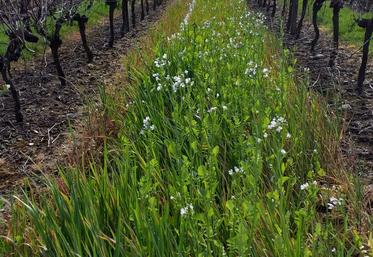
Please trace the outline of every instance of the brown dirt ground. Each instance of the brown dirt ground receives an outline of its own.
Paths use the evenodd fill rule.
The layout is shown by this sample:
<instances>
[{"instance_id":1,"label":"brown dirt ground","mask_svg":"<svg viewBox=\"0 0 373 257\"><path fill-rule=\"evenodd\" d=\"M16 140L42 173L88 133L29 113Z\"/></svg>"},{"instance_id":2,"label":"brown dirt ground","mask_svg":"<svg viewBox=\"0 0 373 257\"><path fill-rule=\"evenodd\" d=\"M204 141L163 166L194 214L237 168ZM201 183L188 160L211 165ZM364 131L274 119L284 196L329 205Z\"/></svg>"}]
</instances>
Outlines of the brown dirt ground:
<instances>
[{"instance_id":1,"label":"brown dirt ground","mask_svg":"<svg viewBox=\"0 0 373 257\"><path fill-rule=\"evenodd\" d=\"M310 51L310 43L313 39L314 33L312 25L306 21L304 25L299 40L285 33L284 43L286 47L290 49L297 61L297 66L298 70L303 72L305 68L309 69L310 75L310 88L324 96L328 99L328 103L332 111L338 110L342 112L344 121L344 136L341 143L341 149L348 163L352 165L349 169L357 173L363 180L364 184L369 185L373 185L373 61L372 54L370 52L364 88L364 92L360 95L356 92L357 77L361 62L362 55L362 51L353 46L348 45L344 42L340 42L339 52L336 61L336 65L333 69L328 67L329 58L332 48L332 32L326 30L321 27L319 42L312 54ZM277 10L276 17L272 20L268 17L268 26L277 33L281 30L280 25L281 10ZM254 9L261 11L258 7L253 6Z\"/></svg>"},{"instance_id":2,"label":"brown dirt ground","mask_svg":"<svg viewBox=\"0 0 373 257\"><path fill-rule=\"evenodd\" d=\"M12 98L9 94L0 96L0 194L6 195L12 193L21 188L27 178L32 183L37 183L41 175L56 172L58 164L65 164L67 160L74 156L74 147L82 141L94 141L87 138L76 139L77 133L82 135L87 128L87 106L94 108L99 105L99 86L109 84L115 74L119 72L124 72L121 59L126 55L127 51L135 46L140 38L147 33L148 28L154 24L161 16L168 1L163 1L163 5L155 11L151 10L144 21L139 21L140 11L137 7L137 26L123 37L119 39L121 23L121 17L115 18L116 38L114 48L106 48L106 41L108 34L108 28L107 19L87 31L89 44L95 56L93 64L87 64L85 52L81 46L78 33L73 33L65 40L61 50L61 62L68 80L68 86L62 89L55 75L54 67L49 53L44 57L40 56L30 61L16 64L12 70L14 82L20 92L23 113L25 118L24 123L15 123ZM91 120L90 126L94 125ZM0 85L4 83L0 80Z\"/></svg>"}]
</instances>

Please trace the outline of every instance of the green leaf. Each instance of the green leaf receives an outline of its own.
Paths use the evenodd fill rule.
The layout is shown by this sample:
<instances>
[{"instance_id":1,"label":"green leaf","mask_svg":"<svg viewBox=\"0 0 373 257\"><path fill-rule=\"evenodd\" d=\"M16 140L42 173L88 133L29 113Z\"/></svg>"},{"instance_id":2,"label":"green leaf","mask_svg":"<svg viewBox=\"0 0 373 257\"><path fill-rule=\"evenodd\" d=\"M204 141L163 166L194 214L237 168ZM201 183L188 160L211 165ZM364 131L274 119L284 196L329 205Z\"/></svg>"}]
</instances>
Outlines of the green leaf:
<instances>
[{"instance_id":1,"label":"green leaf","mask_svg":"<svg viewBox=\"0 0 373 257\"><path fill-rule=\"evenodd\" d=\"M219 146L215 146L213 149L213 156L217 157L216 156L219 154Z\"/></svg>"},{"instance_id":2,"label":"green leaf","mask_svg":"<svg viewBox=\"0 0 373 257\"><path fill-rule=\"evenodd\" d=\"M213 208L209 208L208 213L208 217L210 217L214 216L214 209Z\"/></svg>"},{"instance_id":3,"label":"green leaf","mask_svg":"<svg viewBox=\"0 0 373 257\"><path fill-rule=\"evenodd\" d=\"M205 173L205 169L204 166L199 166L197 172L198 170L198 174L200 177L204 177Z\"/></svg>"},{"instance_id":4,"label":"green leaf","mask_svg":"<svg viewBox=\"0 0 373 257\"><path fill-rule=\"evenodd\" d=\"M232 200L228 200L226 203L226 208L233 212L234 210L234 206L235 206L233 201Z\"/></svg>"},{"instance_id":5,"label":"green leaf","mask_svg":"<svg viewBox=\"0 0 373 257\"><path fill-rule=\"evenodd\" d=\"M326 175L326 173L324 169L320 168L317 173L318 173L318 175L322 177Z\"/></svg>"},{"instance_id":6,"label":"green leaf","mask_svg":"<svg viewBox=\"0 0 373 257\"><path fill-rule=\"evenodd\" d=\"M196 153L198 152L198 143L199 142L195 141L190 144L193 151Z\"/></svg>"}]
</instances>

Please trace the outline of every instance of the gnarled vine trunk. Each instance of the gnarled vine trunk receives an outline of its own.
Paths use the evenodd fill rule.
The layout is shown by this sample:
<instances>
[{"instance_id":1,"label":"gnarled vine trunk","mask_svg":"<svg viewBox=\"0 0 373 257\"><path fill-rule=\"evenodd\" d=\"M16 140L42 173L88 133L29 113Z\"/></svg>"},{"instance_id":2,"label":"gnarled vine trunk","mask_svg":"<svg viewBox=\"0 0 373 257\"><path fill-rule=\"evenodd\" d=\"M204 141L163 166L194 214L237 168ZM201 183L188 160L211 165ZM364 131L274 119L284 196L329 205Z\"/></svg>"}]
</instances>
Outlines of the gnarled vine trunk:
<instances>
[{"instance_id":1,"label":"gnarled vine trunk","mask_svg":"<svg viewBox=\"0 0 373 257\"><path fill-rule=\"evenodd\" d=\"M343 7L343 0L332 0L330 6L333 10L333 49L330 56L329 63L329 67L333 67L335 64L335 60L337 56L338 52L339 44L339 15L340 11Z\"/></svg>"},{"instance_id":2,"label":"gnarled vine trunk","mask_svg":"<svg viewBox=\"0 0 373 257\"><path fill-rule=\"evenodd\" d=\"M289 27L290 34L295 35L297 31L297 26L298 8L298 0L291 0L291 8L289 18L290 16Z\"/></svg>"},{"instance_id":3,"label":"gnarled vine trunk","mask_svg":"<svg viewBox=\"0 0 373 257\"><path fill-rule=\"evenodd\" d=\"M50 37L49 44L52 54L52 55L59 80L60 80L61 86L66 86L66 78L62 67L61 64L59 56L59 49L62 44L62 41L60 35L60 31L62 27L62 21L57 21L55 25L55 30L52 36Z\"/></svg>"},{"instance_id":4,"label":"gnarled vine trunk","mask_svg":"<svg viewBox=\"0 0 373 257\"><path fill-rule=\"evenodd\" d=\"M79 30L83 47L84 48L87 55L88 63L92 62L93 60L93 54L90 48L89 47L86 35L86 24L88 21L88 17L84 15L81 15L77 13L77 14L74 15L73 20L77 21L78 22Z\"/></svg>"},{"instance_id":5,"label":"gnarled vine trunk","mask_svg":"<svg viewBox=\"0 0 373 257\"><path fill-rule=\"evenodd\" d=\"M117 5L116 1L111 1L106 3L109 5L109 21L110 33L108 45L109 47L113 47L114 43L114 12Z\"/></svg>"},{"instance_id":6,"label":"gnarled vine trunk","mask_svg":"<svg viewBox=\"0 0 373 257\"><path fill-rule=\"evenodd\" d=\"M149 0L145 0L146 9L146 13L149 14Z\"/></svg>"},{"instance_id":7,"label":"gnarled vine trunk","mask_svg":"<svg viewBox=\"0 0 373 257\"><path fill-rule=\"evenodd\" d=\"M320 33L317 21L318 13L320 10L325 0L315 0L314 4L313 2L312 20L312 24L314 28L315 34L315 36L311 43L311 51L314 51L314 49L319 39L320 35Z\"/></svg>"},{"instance_id":8,"label":"gnarled vine trunk","mask_svg":"<svg viewBox=\"0 0 373 257\"><path fill-rule=\"evenodd\" d=\"M15 87L12 80L8 76L9 70L8 72L9 65L9 61L5 59L7 58L1 58L0 56L0 66L2 77L5 83L8 85L14 101L15 113L15 117L17 122L23 122L23 116L21 112L21 106L19 93L17 89Z\"/></svg>"},{"instance_id":9,"label":"gnarled vine trunk","mask_svg":"<svg viewBox=\"0 0 373 257\"><path fill-rule=\"evenodd\" d=\"M300 36L303 24L304 19L306 14L308 2L308 0L303 0L302 7L302 11L300 20L299 20L297 29L296 38L298 39Z\"/></svg>"},{"instance_id":10,"label":"gnarled vine trunk","mask_svg":"<svg viewBox=\"0 0 373 257\"><path fill-rule=\"evenodd\" d=\"M130 28L129 27L129 15L128 4L128 0L122 0L122 21L123 19L121 30L121 36L123 37L125 33L129 32Z\"/></svg>"},{"instance_id":11,"label":"gnarled vine trunk","mask_svg":"<svg viewBox=\"0 0 373 257\"><path fill-rule=\"evenodd\" d=\"M145 16L145 11L144 0L141 0L141 20L144 20Z\"/></svg>"},{"instance_id":12,"label":"gnarled vine trunk","mask_svg":"<svg viewBox=\"0 0 373 257\"><path fill-rule=\"evenodd\" d=\"M373 18L369 20L367 19L361 19L357 21L358 25L363 28L365 29L365 33L363 51L362 62L359 71L358 78L358 82L357 89L359 94L361 94L363 90L363 86L365 79L367 64L368 60L369 50L370 41L372 37L373 29Z\"/></svg>"},{"instance_id":13,"label":"gnarled vine trunk","mask_svg":"<svg viewBox=\"0 0 373 257\"><path fill-rule=\"evenodd\" d=\"M131 7L132 21L132 25L134 29L136 26L136 21L135 6L135 0L131 0Z\"/></svg>"}]
</instances>

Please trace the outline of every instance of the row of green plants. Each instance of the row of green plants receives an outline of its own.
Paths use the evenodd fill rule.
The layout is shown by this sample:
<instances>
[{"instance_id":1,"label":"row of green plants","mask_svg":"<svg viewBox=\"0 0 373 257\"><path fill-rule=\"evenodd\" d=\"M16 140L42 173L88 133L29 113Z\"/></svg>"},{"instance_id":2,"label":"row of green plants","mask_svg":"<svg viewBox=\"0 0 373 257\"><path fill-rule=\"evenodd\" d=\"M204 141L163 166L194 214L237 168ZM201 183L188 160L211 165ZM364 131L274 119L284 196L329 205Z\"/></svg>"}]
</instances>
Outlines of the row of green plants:
<instances>
[{"instance_id":1,"label":"row of green plants","mask_svg":"<svg viewBox=\"0 0 373 257\"><path fill-rule=\"evenodd\" d=\"M179 0L170 6L153 37L157 39L154 58L143 49L141 54L145 61L145 66L130 66L129 86L110 95L108 87L102 90L103 115L114 121L118 129L114 138L108 139L103 150L102 163L92 163L87 170L73 169L63 170L59 179L47 181L48 193L35 196L31 194L15 197L11 222L7 234L1 242L5 255L10 252L18 256L254 256L369 256L372 252L368 231L372 228L369 218L362 222L364 215L358 194L350 191L350 185L338 166L338 138L340 130L338 117L327 112L326 106L321 99L307 91L307 74L301 79L295 77L294 62L288 51L282 48L281 40L270 34L264 24L264 16L248 11L245 0L195 0L188 3ZM167 36L161 31L176 23L181 24L179 31Z\"/></svg>"}]
</instances>

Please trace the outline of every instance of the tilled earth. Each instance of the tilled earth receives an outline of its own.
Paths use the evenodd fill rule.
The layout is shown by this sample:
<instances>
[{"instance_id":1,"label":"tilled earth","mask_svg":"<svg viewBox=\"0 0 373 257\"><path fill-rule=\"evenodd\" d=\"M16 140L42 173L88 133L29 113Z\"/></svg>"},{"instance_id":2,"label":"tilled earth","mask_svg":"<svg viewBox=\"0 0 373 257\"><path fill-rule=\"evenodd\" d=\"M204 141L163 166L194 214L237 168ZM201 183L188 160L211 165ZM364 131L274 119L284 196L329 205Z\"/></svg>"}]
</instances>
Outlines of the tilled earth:
<instances>
[{"instance_id":1,"label":"tilled earth","mask_svg":"<svg viewBox=\"0 0 373 257\"><path fill-rule=\"evenodd\" d=\"M357 50L342 43L339 49L335 67L330 69L328 65L330 54L332 50L332 32L321 31L319 41L314 52L310 53L310 43L313 39L314 35L313 27L309 23L305 22L300 38L296 39L290 35L286 35L284 42L287 48L291 49L297 61L298 70L309 69L310 75L310 87L324 95L329 99L329 104L332 109L342 111L345 123L344 128L345 135L342 141L341 148L344 154L353 166L352 170L357 171L367 185L373 185L373 71L372 52L369 58L364 88L364 92L360 95L356 92L357 81L357 77L361 62L362 55L362 51ZM278 17L273 20L268 19L268 25L277 32L280 31L280 20ZM332 99L337 96L338 101Z\"/></svg>"},{"instance_id":2,"label":"tilled earth","mask_svg":"<svg viewBox=\"0 0 373 257\"><path fill-rule=\"evenodd\" d=\"M144 20L140 22L140 11L138 7L136 28L127 33L123 38L119 38L121 23L121 17L115 18L116 38L114 48L108 48L106 42L108 35L108 25L106 20L87 31L89 44L95 56L93 64L87 64L85 52L81 46L79 34L74 32L65 41L61 49L61 61L69 84L65 88L61 88L49 52L45 58L41 56L32 60L17 64L12 72L15 84L20 91L22 108L25 119L24 123L15 123L13 101L10 94L0 96L0 194L6 194L20 188L25 178L36 178L45 172L55 172L57 163L63 163L70 151L68 130L80 127L86 114L82 105L89 99L97 102L99 97L99 87L110 82L119 71L125 72L122 67L121 59L131 47L135 46L141 36L146 34L148 28L160 18L168 1L163 1L163 5L155 11L151 10ZM0 85L4 83L0 80Z\"/></svg>"}]
</instances>

